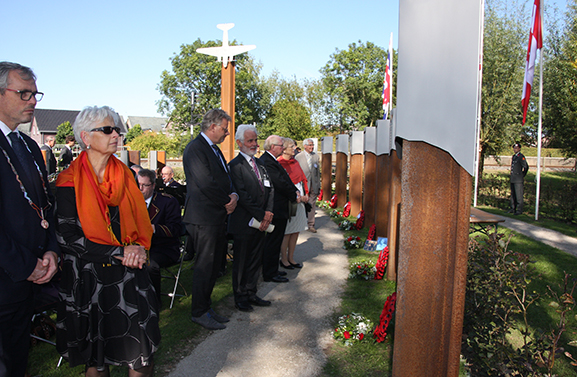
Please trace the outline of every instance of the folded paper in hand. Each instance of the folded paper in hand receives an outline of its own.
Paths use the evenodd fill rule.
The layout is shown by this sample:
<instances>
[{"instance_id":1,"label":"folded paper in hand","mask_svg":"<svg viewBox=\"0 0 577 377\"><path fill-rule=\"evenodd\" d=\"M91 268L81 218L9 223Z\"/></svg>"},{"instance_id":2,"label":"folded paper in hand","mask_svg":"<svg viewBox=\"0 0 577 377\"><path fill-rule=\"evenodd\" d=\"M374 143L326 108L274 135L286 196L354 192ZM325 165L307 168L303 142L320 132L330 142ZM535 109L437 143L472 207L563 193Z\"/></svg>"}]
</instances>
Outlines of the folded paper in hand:
<instances>
[{"instance_id":1,"label":"folded paper in hand","mask_svg":"<svg viewBox=\"0 0 577 377\"><path fill-rule=\"evenodd\" d=\"M253 217L249 222L249 224L248 225L253 228L258 229L260 228L261 222L257 220ZM269 224L268 228L265 231L268 233L270 233L274 231L275 227L273 224Z\"/></svg>"}]
</instances>

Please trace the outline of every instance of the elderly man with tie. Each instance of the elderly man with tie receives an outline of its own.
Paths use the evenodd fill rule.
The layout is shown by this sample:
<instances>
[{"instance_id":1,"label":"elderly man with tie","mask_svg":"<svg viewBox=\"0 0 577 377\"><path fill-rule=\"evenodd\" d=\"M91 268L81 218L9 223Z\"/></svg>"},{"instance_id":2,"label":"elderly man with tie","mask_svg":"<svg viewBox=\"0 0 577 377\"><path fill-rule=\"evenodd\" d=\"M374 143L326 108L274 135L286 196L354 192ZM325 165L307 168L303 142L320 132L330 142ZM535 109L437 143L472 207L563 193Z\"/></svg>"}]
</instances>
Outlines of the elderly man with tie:
<instances>
[{"instance_id":1,"label":"elderly man with tie","mask_svg":"<svg viewBox=\"0 0 577 377\"><path fill-rule=\"evenodd\" d=\"M234 243L234 255L232 277L233 290L236 308L242 311L253 311L252 305L261 306L269 306L271 302L260 298L256 295L264 245L265 233L273 218L273 187L266 170L260 161L254 159L258 146L257 129L251 125L240 125L237 130L235 138L240 151L238 155L229 164L233 183L239 196L239 201L236 210L231 214L229 224L229 233L233 235ZM260 225L257 229L248 225L252 219L260 221Z\"/></svg>"},{"instance_id":2,"label":"elderly man with tie","mask_svg":"<svg viewBox=\"0 0 577 377\"><path fill-rule=\"evenodd\" d=\"M2 225L0 227L0 376L25 376L29 344L30 325L33 312L34 292L38 290L41 284L48 283L56 272L59 250L55 233L56 224L53 217L54 199L49 187L44 160L37 143L17 129L19 124L31 122L37 101L42 99L43 93L37 91L36 78L31 69L16 63L0 62L0 216Z\"/></svg>"},{"instance_id":3,"label":"elderly man with tie","mask_svg":"<svg viewBox=\"0 0 577 377\"><path fill-rule=\"evenodd\" d=\"M211 294L226 254L227 244L226 232L228 216L236 209L238 197L234 189L224 156L218 147L230 133L228 129L231 117L222 109L213 109L206 113L201 123L201 132L184 150L183 161L187 184L187 193L183 221L192 240L196 256L191 293L192 299L192 321L208 329L214 330L227 328L224 323L229 322L228 318L216 314L211 307Z\"/></svg>"}]
</instances>

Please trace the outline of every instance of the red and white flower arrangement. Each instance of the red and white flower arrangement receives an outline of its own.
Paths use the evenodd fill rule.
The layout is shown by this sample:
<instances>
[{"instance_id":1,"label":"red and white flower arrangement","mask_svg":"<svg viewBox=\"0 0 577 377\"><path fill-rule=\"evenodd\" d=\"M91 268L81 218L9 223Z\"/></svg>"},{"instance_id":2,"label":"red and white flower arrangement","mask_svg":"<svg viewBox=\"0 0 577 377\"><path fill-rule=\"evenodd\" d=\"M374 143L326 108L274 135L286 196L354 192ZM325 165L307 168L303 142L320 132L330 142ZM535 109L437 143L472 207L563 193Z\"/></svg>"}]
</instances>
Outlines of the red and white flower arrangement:
<instances>
[{"instance_id":1,"label":"red and white flower arrangement","mask_svg":"<svg viewBox=\"0 0 577 377\"><path fill-rule=\"evenodd\" d=\"M365 211L361 210L358 215L357 218L357 220L355 224L355 228L358 230L360 230L363 228L364 224L365 217L364 212Z\"/></svg>"},{"instance_id":2,"label":"red and white flower arrangement","mask_svg":"<svg viewBox=\"0 0 577 377\"><path fill-rule=\"evenodd\" d=\"M335 194L331 197L330 204L330 208L336 208L337 206L337 195Z\"/></svg>"},{"instance_id":3,"label":"red and white flower arrangement","mask_svg":"<svg viewBox=\"0 0 577 377\"><path fill-rule=\"evenodd\" d=\"M345 245L344 249L358 249L362 247L363 243L361 238L357 236L349 236L349 237L345 239L344 243Z\"/></svg>"},{"instance_id":4,"label":"red and white flower arrangement","mask_svg":"<svg viewBox=\"0 0 577 377\"><path fill-rule=\"evenodd\" d=\"M368 262L366 261L352 263L349 270L350 272L348 278L350 279L359 278L367 280L371 280L374 279L376 271L375 265L370 259Z\"/></svg>"},{"instance_id":5,"label":"red and white flower arrangement","mask_svg":"<svg viewBox=\"0 0 577 377\"><path fill-rule=\"evenodd\" d=\"M355 343L360 342L366 339L368 334L372 333L373 323L361 314L352 313L348 315L339 316L338 325L333 334L334 338L343 342L345 346L350 346Z\"/></svg>"},{"instance_id":6,"label":"red and white flower arrangement","mask_svg":"<svg viewBox=\"0 0 577 377\"><path fill-rule=\"evenodd\" d=\"M323 190L321 189L317 198L317 201L322 201L323 195Z\"/></svg>"},{"instance_id":7,"label":"red and white flower arrangement","mask_svg":"<svg viewBox=\"0 0 577 377\"><path fill-rule=\"evenodd\" d=\"M355 229L355 224L348 220L343 220L338 226L340 230L344 230L346 231Z\"/></svg>"},{"instance_id":8,"label":"red and white flower arrangement","mask_svg":"<svg viewBox=\"0 0 577 377\"><path fill-rule=\"evenodd\" d=\"M343 215L345 218L349 216L350 215L351 207L350 201L346 203L343 209Z\"/></svg>"}]
</instances>

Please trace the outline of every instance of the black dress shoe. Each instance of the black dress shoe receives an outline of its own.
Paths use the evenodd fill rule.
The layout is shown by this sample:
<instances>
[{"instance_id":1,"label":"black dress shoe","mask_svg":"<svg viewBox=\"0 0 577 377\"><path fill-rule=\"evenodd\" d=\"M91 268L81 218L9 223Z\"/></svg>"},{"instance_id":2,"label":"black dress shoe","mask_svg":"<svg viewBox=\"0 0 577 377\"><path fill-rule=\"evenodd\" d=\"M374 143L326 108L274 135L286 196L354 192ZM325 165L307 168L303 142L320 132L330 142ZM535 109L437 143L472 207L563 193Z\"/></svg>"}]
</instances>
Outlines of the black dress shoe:
<instances>
[{"instance_id":1,"label":"black dress shoe","mask_svg":"<svg viewBox=\"0 0 577 377\"><path fill-rule=\"evenodd\" d=\"M282 276L274 276L276 277L268 278L269 279L265 278L264 281L267 282L272 282L281 283L288 282L289 280L289 279Z\"/></svg>"},{"instance_id":2,"label":"black dress shoe","mask_svg":"<svg viewBox=\"0 0 577 377\"><path fill-rule=\"evenodd\" d=\"M281 276L286 276L287 274L287 272L285 271L278 271L278 275Z\"/></svg>"},{"instance_id":3,"label":"black dress shoe","mask_svg":"<svg viewBox=\"0 0 577 377\"><path fill-rule=\"evenodd\" d=\"M295 268L292 264L289 263L289 265L284 265L282 261L279 261L280 266L284 268L284 269L288 269L291 270Z\"/></svg>"},{"instance_id":4,"label":"black dress shoe","mask_svg":"<svg viewBox=\"0 0 577 377\"><path fill-rule=\"evenodd\" d=\"M254 310L252 306L247 302L238 302L234 304L236 305L235 306L238 310L246 312L251 312Z\"/></svg>"},{"instance_id":5,"label":"black dress shoe","mask_svg":"<svg viewBox=\"0 0 577 377\"><path fill-rule=\"evenodd\" d=\"M271 301L265 300L257 296L253 296L255 297L250 297L248 300L249 303L253 305L262 307L271 305Z\"/></svg>"},{"instance_id":6,"label":"black dress shoe","mask_svg":"<svg viewBox=\"0 0 577 377\"><path fill-rule=\"evenodd\" d=\"M300 263L296 263L294 264L289 262L290 266L292 266L294 268L301 268L304 266Z\"/></svg>"}]
</instances>

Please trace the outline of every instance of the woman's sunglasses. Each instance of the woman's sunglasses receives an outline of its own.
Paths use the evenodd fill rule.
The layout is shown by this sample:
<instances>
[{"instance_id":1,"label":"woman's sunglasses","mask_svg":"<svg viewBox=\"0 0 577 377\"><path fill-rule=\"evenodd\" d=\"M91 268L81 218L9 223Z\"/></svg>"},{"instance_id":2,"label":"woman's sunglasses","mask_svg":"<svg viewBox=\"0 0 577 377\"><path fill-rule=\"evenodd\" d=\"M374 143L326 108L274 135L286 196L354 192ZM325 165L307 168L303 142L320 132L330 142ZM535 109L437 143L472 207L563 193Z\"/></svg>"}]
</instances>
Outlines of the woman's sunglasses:
<instances>
[{"instance_id":1,"label":"woman's sunglasses","mask_svg":"<svg viewBox=\"0 0 577 377\"><path fill-rule=\"evenodd\" d=\"M98 131L102 132L107 135L112 134L113 131L116 131L120 136L120 128L118 127L105 126L103 127L95 128L90 130L90 132L94 132Z\"/></svg>"}]
</instances>

